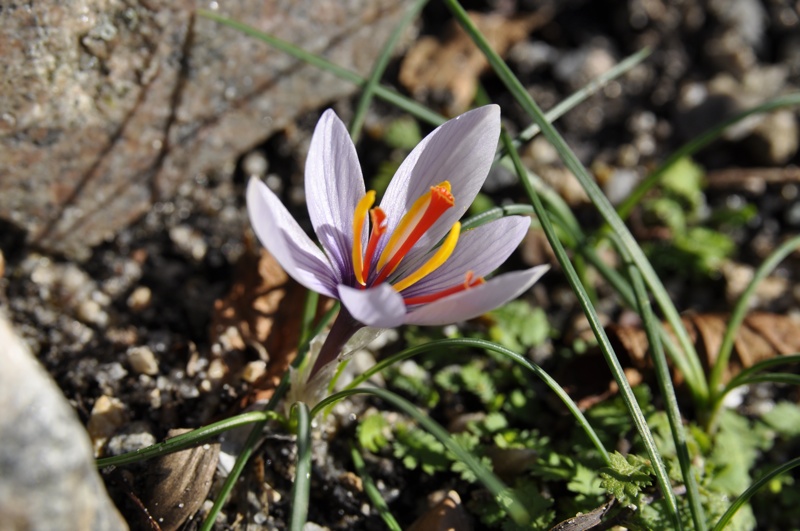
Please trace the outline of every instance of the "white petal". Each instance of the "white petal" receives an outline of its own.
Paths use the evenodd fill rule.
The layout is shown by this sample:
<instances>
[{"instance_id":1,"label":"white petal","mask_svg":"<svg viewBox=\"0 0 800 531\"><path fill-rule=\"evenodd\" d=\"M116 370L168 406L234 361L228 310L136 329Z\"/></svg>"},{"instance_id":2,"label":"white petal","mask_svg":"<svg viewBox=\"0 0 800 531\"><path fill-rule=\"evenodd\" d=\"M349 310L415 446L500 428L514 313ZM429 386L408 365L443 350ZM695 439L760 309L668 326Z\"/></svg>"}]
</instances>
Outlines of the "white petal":
<instances>
[{"instance_id":1,"label":"white petal","mask_svg":"<svg viewBox=\"0 0 800 531\"><path fill-rule=\"evenodd\" d=\"M403 291L402 295L407 298L433 293L463 283L467 272L471 271L476 278L484 277L499 267L517 247L524 237L530 225L530 218L522 216L508 216L485 224L464 233L460 236L454 252L442 266L415 284ZM423 262L426 256L418 261Z\"/></svg>"},{"instance_id":2,"label":"white petal","mask_svg":"<svg viewBox=\"0 0 800 531\"><path fill-rule=\"evenodd\" d=\"M459 220L469 207L486 179L496 151L500 130L500 108L496 105L488 105L468 112L441 125L419 143L402 164L391 181L381 202L381 207L387 214L387 221L390 231L396 226L402 216L415 201L433 186L446 180L451 183L455 203L421 239L406 259L412 259L418 254L424 254L448 232L455 221Z\"/></svg>"},{"instance_id":3,"label":"white petal","mask_svg":"<svg viewBox=\"0 0 800 531\"><path fill-rule=\"evenodd\" d=\"M346 280L352 278L353 215L358 202L365 194L365 186L355 147L345 126L332 110L327 110L320 119L313 134L305 170L305 193L311 221L320 242L333 263ZM366 226L361 235L362 245L366 246L367 232Z\"/></svg>"},{"instance_id":4,"label":"white petal","mask_svg":"<svg viewBox=\"0 0 800 531\"><path fill-rule=\"evenodd\" d=\"M353 317L360 322L372 327L389 328L400 326L404 321L406 310L402 297L387 283L382 283L375 287L366 289L360 289L342 285L338 286L339 296L342 303Z\"/></svg>"},{"instance_id":5,"label":"white petal","mask_svg":"<svg viewBox=\"0 0 800 531\"><path fill-rule=\"evenodd\" d=\"M332 297L336 297L336 285L341 281L338 273L334 271L326 257L306 234L283 205L278 197L262 182L252 177L248 183L247 194L247 206L251 224L258 238L267 250L271 253L290 276L307 288Z\"/></svg>"},{"instance_id":6,"label":"white petal","mask_svg":"<svg viewBox=\"0 0 800 531\"><path fill-rule=\"evenodd\" d=\"M445 325L474 318L494 309L517 297L526 291L548 270L550 266L544 265L527 270L513 272L498 276L479 286L450 296L420 307L407 314L405 322L409 324L428 325Z\"/></svg>"}]
</instances>

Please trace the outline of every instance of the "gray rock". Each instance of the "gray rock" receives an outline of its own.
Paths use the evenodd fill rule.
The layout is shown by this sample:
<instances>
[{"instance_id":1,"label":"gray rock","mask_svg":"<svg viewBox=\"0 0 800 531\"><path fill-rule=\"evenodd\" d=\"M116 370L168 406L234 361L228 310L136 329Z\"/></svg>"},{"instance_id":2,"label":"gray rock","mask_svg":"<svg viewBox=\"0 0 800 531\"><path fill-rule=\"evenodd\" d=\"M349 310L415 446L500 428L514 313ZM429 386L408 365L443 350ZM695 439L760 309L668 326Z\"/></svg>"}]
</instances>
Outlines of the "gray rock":
<instances>
[{"instance_id":1,"label":"gray rock","mask_svg":"<svg viewBox=\"0 0 800 531\"><path fill-rule=\"evenodd\" d=\"M797 152L800 144L800 131L798 131L798 121L794 111L790 109L780 109L769 114L756 126L748 140L747 145L757 162L767 165L783 165L790 161Z\"/></svg>"},{"instance_id":2,"label":"gray rock","mask_svg":"<svg viewBox=\"0 0 800 531\"><path fill-rule=\"evenodd\" d=\"M172 198L180 186L225 166L303 113L354 92L355 87L234 30L193 14L195 7L215 7L221 13L323 55L346 68L367 74L384 41L405 9L404 4L388 0L339 2L334 0L203 2L160 0L66 0L62 2L25 2L5 6L0 21L0 48L4 53L0 71L0 158L0 215L27 231L28 240L47 250L85 260L91 247L109 238L148 211L154 203Z\"/></svg>"},{"instance_id":3,"label":"gray rock","mask_svg":"<svg viewBox=\"0 0 800 531\"><path fill-rule=\"evenodd\" d=\"M95 468L88 436L60 391L36 361L5 319L0 316L0 430L3 439L0 445L0 521L4 530L43 530L84 531L89 530L108 531L128 529L107 494Z\"/></svg>"},{"instance_id":4,"label":"gray rock","mask_svg":"<svg viewBox=\"0 0 800 531\"><path fill-rule=\"evenodd\" d=\"M787 91L787 69L781 65L752 68L739 80L728 74L719 74L706 83L686 83L677 102L678 113L676 124L683 137L690 138L746 109L756 106ZM722 136L729 141L739 141L751 135L767 115L752 115L747 118L726 129ZM782 145L783 152L787 149Z\"/></svg>"}]
</instances>

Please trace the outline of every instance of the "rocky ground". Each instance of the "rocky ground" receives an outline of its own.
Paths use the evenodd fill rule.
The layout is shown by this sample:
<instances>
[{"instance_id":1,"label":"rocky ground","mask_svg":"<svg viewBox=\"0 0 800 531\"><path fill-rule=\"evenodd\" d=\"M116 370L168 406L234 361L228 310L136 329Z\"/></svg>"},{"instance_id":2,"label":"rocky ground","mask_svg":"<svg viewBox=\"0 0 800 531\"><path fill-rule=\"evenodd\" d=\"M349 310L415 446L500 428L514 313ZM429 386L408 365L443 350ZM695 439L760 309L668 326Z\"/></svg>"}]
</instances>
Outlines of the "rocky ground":
<instances>
[{"instance_id":1,"label":"rocky ground","mask_svg":"<svg viewBox=\"0 0 800 531\"><path fill-rule=\"evenodd\" d=\"M312 128L322 110L331 104L347 123L357 98L345 83L312 95L327 79L257 42L237 37L233 52L209 36L218 30L198 18L172 31L182 59L161 43L150 51L170 68L154 75L171 107L161 126L137 125L159 109L155 87L144 91L125 117L100 109L97 116L110 120L94 131L98 138L124 138L108 144L114 155L91 153L93 139L77 135L87 126L68 118L55 125L23 113L4 113L1 133L3 154L0 301L14 326L87 425L96 455L115 455L162 440L172 429L198 427L241 411L260 392L269 393L282 360L259 346L273 332L266 321L244 333L234 320L251 318L256 309L236 310L235 289L255 289L263 279L248 279L259 262L245 212L244 187L250 175L266 179L299 218L305 215L301 172ZM683 143L736 112L798 89L800 82L800 6L788 0L633 0L623 3L496 0L468 3L538 103L547 109L630 54L648 45L653 55L561 119L557 126L614 199L624 197L630 187ZM733 233L737 251L709 282L667 267L665 280L681 310L725 311L747 276L780 241L800 230L797 109L787 108L741 122L694 159L708 171L705 210L750 202L758 213ZM495 77L478 62L471 68L453 68L453 54L462 49L445 7L433 1L408 33L384 80L443 113L457 114L468 106L477 80L484 84L513 132L529 123ZM291 439L277 431L264 444L224 513L219 529L271 529L285 524L294 448ZM320 458L309 520L332 529L380 529L380 519L361 512L365 501L347 467L347 442L334 436L316 449ZM316 50L335 45L330 58L366 73L369 63L360 49L398 21L392 9L361 6L361 17L348 13L354 41L342 30L323 36L288 32L285 38ZM123 71L128 68L108 46L150 36L138 25L105 15L78 31L86 40L75 64L93 57ZM570 203L587 226L598 223L581 192L544 139L536 139L523 149L524 159ZM155 487L135 467L105 474L106 485L132 529L145 528ZM430 479L420 480L388 459L379 461L375 473L393 507L415 515L422 501L414 494L443 488ZM367 117L366 136L359 146L366 177L381 175L381 163L398 155L384 139L388 126L401 112L377 102ZM759 307L784 314L798 311L799 297L797 260L789 261L759 293ZM549 275L537 296L564 336L576 330L574 302L557 273ZM510 174L496 169L487 184L487 195L496 203L525 200L523 190ZM191 76L204 58L186 50L203 46L206 55L250 53L239 68ZM293 97L292 106L260 130L261 118L242 129L242 117L257 111L265 116ZM549 259L533 235L516 263ZM184 12L147 4L144 24L159 25L158 9L183 22ZM647 224L634 216L631 226L642 240L659 239ZM303 17L322 17L299 8L285 18L306 29L312 22ZM352 430L350 414L364 406L360 403L336 415L339 430ZM254 8L245 2L230 13L256 25ZM46 194L70 175L77 179L55 201ZM302 301L302 292L278 280L270 288ZM610 320L620 314L615 301L599 303ZM145 147L144 136L151 149L147 163L129 167ZM78 77L65 80L64 98L82 84ZM114 189L119 179L131 179L136 188ZM96 32L108 21L118 37ZM47 127L59 134L48 143L41 136ZM212 473L208 480L213 492L222 479ZM63 60L67 52L53 48L51 56ZM72 224L75 209L88 216ZM21 54L13 68L24 72ZM200 496L201 512L212 503ZM113 201L115 193L125 193L127 200Z\"/></svg>"}]
</instances>

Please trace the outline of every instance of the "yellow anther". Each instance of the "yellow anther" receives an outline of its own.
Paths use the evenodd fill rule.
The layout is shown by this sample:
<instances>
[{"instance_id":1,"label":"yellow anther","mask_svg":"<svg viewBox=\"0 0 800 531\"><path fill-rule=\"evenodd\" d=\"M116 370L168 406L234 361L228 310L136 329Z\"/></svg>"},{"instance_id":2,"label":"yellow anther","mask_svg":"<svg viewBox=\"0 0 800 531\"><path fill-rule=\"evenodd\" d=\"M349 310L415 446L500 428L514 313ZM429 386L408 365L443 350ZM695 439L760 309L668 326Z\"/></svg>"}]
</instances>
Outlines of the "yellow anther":
<instances>
[{"instance_id":1,"label":"yellow anther","mask_svg":"<svg viewBox=\"0 0 800 531\"><path fill-rule=\"evenodd\" d=\"M445 211L454 205L454 199L451 193L451 185L447 180L435 186L431 186L430 190L417 199L401 219L391 236L379 258L377 269L381 271L389 262L393 262L389 269L382 274L385 279L398 265L400 261L421 236L434 224Z\"/></svg>"},{"instance_id":2,"label":"yellow anther","mask_svg":"<svg viewBox=\"0 0 800 531\"><path fill-rule=\"evenodd\" d=\"M460 232L461 225L460 222L456 222L451 229L445 240L433 256L418 269L392 286L399 292L411 286L440 267L451 255L455 249Z\"/></svg>"},{"instance_id":3,"label":"yellow anther","mask_svg":"<svg viewBox=\"0 0 800 531\"><path fill-rule=\"evenodd\" d=\"M375 191L368 191L365 196L361 198L356 207L353 220L353 230L354 234L352 250L352 260L354 272L357 280L362 286L366 284L366 279L364 278L362 239L364 224L368 213L375 201Z\"/></svg>"}]
</instances>

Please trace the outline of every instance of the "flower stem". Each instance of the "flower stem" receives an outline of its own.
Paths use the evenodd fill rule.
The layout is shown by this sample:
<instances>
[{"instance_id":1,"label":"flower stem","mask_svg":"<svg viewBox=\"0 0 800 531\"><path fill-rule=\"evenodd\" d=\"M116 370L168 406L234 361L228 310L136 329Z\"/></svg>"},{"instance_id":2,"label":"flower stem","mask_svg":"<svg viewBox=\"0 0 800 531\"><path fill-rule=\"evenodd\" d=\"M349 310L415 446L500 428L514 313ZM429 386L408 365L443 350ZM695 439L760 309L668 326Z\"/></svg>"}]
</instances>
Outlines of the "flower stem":
<instances>
[{"instance_id":1,"label":"flower stem","mask_svg":"<svg viewBox=\"0 0 800 531\"><path fill-rule=\"evenodd\" d=\"M342 350L347 341L364 325L353 318L344 306L342 306L321 349L316 361L309 375L309 380L320 370L328 364L334 361Z\"/></svg>"}]
</instances>

